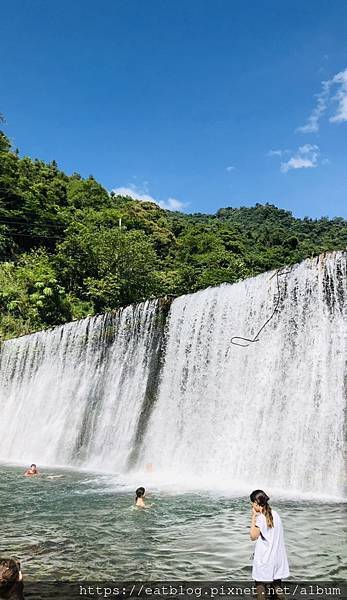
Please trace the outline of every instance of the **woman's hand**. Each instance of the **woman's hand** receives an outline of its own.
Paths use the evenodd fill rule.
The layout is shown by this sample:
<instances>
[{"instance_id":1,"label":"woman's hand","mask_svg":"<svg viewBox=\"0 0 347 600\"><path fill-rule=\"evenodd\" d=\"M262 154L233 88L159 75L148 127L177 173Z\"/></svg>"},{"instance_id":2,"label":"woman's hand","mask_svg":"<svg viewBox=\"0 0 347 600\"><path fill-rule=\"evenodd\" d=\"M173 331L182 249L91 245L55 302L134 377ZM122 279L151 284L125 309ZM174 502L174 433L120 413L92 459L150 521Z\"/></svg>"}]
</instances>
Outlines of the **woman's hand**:
<instances>
[{"instance_id":1,"label":"woman's hand","mask_svg":"<svg viewBox=\"0 0 347 600\"><path fill-rule=\"evenodd\" d=\"M252 541L253 541L257 540L260 534L260 530L257 525L256 520L256 518L258 514L256 510L252 506L252 517L250 531L250 537Z\"/></svg>"}]
</instances>

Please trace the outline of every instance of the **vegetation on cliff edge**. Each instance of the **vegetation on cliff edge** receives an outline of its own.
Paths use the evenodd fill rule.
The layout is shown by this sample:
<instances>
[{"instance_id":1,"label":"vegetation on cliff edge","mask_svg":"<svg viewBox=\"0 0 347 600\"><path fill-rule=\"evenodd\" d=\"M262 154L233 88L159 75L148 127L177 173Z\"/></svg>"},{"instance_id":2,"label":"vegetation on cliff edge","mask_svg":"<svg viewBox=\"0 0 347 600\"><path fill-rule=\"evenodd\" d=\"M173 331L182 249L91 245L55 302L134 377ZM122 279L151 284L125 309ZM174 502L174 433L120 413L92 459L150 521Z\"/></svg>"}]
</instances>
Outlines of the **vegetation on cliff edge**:
<instances>
[{"instance_id":1,"label":"vegetation on cliff edge","mask_svg":"<svg viewBox=\"0 0 347 600\"><path fill-rule=\"evenodd\" d=\"M222 208L215 214L185 214L161 209L156 204L110 194L91 176L85 179L76 173L69 176L60 170L54 160L49 165L42 161L20 156L4 133L0 133L0 339L5 339L154 297L184 294L224 282L229 283L327 251L346 248L347 244L347 221L342 218L298 219L289 212L270 204L236 208Z\"/></svg>"}]
</instances>

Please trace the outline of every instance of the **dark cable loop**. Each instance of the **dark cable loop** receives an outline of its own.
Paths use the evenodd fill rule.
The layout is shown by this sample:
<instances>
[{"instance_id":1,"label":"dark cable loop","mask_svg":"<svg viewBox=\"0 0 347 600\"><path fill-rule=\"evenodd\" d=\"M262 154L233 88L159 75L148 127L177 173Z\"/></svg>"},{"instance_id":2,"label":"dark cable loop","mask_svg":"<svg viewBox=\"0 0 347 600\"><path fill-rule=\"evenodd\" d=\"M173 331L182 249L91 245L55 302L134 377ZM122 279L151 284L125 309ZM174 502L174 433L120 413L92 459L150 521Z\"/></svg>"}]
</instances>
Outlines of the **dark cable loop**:
<instances>
[{"instance_id":1,"label":"dark cable loop","mask_svg":"<svg viewBox=\"0 0 347 600\"><path fill-rule=\"evenodd\" d=\"M247 338L240 336L233 336L231 339L231 344L236 345L242 347L248 347L252 343L259 341L258 337L264 329L274 316L278 309L281 301L281 292L279 282L279 277L289 274L292 269L290 266L289 270L283 271L284 267L281 267L275 271L275 273L271 276L270 280L276 276L277 290L277 301L273 311L269 318L265 322L261 327L256 334L253 339ZM241 340L248 343L239 343L233 340Z\"/></svg>"}]
</instances>

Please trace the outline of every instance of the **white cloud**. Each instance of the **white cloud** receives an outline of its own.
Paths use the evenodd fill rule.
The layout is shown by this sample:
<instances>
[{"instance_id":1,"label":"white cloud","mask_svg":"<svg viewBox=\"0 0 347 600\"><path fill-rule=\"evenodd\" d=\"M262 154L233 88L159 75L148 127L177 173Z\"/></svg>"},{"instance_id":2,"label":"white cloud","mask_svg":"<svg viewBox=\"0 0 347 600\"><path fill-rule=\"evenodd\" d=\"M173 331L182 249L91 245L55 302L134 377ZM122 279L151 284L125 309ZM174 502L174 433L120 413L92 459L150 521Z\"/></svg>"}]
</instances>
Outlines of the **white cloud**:
<instances>
[{"instance_id":1,"label":"white cloud","mask_svg":"<svg viewBox=\"0 0 347 600\"><path fill-rule=\"evenodd\" d=\"M322 89L320 93L316 95L317 100L316 105L304 126L299 127L296 131L303 133L317 133L319 130L319 123L322 117L327 110L330 101L337 101L338 105L336 114L329 118L329 122L342 122L347 121L347 69L338 73L332 79L325 81L321 81ZM336 95L331 96L331 94L333 88L337 89Z\"/></svg>"},{"instance_id":2,"label":"white cloud","mask_svg":"<svg viewBox=\"0 0 347 600\"><path fill-rule=\"evenodd\" d=\"M306 145L299 147L296 153L286 162L281 162L281 171L285 173L292 169L313 168L318 167L318 161L320 153L319 147L316 145L306 144Z\"/></svg>"},{"instance_id":3,"label":"white cloud","mask_svg":"<svg viewBox=\"0 0 347 600\"><path fill-rule=\"evenodd\" d=\"M283 153L283 151L281 150L270 150L267 154L267 156L271 157L276 156L277 156L281 157Z\"/></svg>"},{"instance_id":4,"label":"white cloud","mask_svg":"<svg viewBox=\"0 0 347 600\"><path fill-rule=\"evenodd\" d=\"M347 121L347 68L345 70L339 73L333 78L332 83L337 84L339 88L336 94L332 99L338 102L337 112L334 116L330 118L330 122L342 122Z\"/></svg>"},{"instance_id":5,"label":"white cloud","mask_svg":"<svg viewBox=\"0 0 347 600\"><path fill-rule=\"evenodd\" d=\"M165 201L159 201L158 203L161 208L166 208L164 209L175 211L179 211L185 208L186 204L179 200L171 197L170 197Z\"/></svg>"},{"instance_id":6,"label":"white cloud","mask_svg":"<svg viewBox=\"0 0 347 600\"><path fill-rule=\"evenodd\" d=\"M116 195L123 196L128 196L134 199L145 201L155 202L155 200L149 195L145 193L140 193L136 191L136 187L133 185L128 186L130 187L122 187L116 188L112 190Z\"/></svg>"},{"instance_id":7,"label":"white cloud","mask_svg":"<svg viewBox=\"0 0 347 600\"><path fill-rule=\"evenodd\" d=\"M158 200L152 197L148 192L148 182L143 182L143 190L132 184L127 187L119 187L112 190L116 195L124 196L128 196L136 200L147 202L152 202L164 209L175 211L179 211L184 209L186 207L186 203L172 197L170 197L166 200Z\"/></svg>"},{"instance_id":8,"label":"white cloud","mask_svg":"<svg viewBox=\"0 0 347 600\"><path fill-rule=\"evenodd\" d=\"M231 172L235 170L235 166L229 165L231 166L227 166L226 169L227 172Z\"/></svg>"},{"instance_id":9,"label":"white cloud","mask_svg":"<svg viewBox=\"0 0 347 600\"><path fill-rule=\"evenodd\" d=\"M276 156L281 157L290 153L290 150L286 149L282 150L283 149L277 149L275 150L270 150L267 154L266 156L271 157L272 157Z\"/></svg>"},{"instance_id":10,"label":"white cloud","mask_svg":"<svg viewBox=\"0 0 347 600\"><path fill-rule=\"evenodd\" d=\"M331 81L322 81L322 90L320 94L316 94L317 101L316 105L308 119L307 123L303 126L297 128L297 131L303 133L314 133L318 132L319 128L319 122L322 116L325 112L327 108L329 100Z\"/></svg>"}]
</instances>

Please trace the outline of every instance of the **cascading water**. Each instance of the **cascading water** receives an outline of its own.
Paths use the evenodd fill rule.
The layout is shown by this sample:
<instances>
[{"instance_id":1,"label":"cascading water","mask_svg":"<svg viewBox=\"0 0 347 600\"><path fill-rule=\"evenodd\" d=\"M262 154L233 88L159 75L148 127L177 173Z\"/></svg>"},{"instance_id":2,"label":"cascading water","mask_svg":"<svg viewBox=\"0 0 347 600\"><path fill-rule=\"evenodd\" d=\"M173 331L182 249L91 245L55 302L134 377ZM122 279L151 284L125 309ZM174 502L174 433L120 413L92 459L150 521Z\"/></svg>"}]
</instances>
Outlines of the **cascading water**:
<instances>
[{"instance_id":1,"label":"cascading water","mask_svg":"<svg viewBox=\"0 0 347 600\"><path fill-rule=\"evenodd\" d=\"M152 462L156 479L199 479L207 488L218 484L235 490L257 486L317 494L340 495L344 484L344 440L346 320L346 253L339 252L302 262L280 279L280 308L262 332L259 341L244 348L230 344L233 336L253 337L272 312L278 297L276 278L267 273L234 285L225 285L178 298L172 304L164 327L167 309L158 302L149 302L107 315L89 318L44 332L5 342L0 355L0 459L10 461L40 461L49 464L75 465L118 472Z\"/></svg>"},{"instance_id":2,"label":"cascading water","mask_svg":"<svg viewBox=\"0 0 347 600\"><path fill-rule=\"evenodd\" d=\"M151 356L158 351L157 321L160 316L161 308L157 300L134 306L130 306L118 312L85 319L46 331L8 341L2 347L0 369L0 400L1 410L0 433L0 458L5 460L30 462L34 460L47 464L76 465L116 471L124 468L129 454L135 443L138 422L146 395L146 391L150 376Z\"/></svg>"},{"instance_id":3,"label":"cascading water","mask_svg":"<svg viewBox=\"0 0 347 600\"><path fill-rule=\"evenodd\" d=\"M344 476L344 425L345 393L344 388L346 337L346 254L336 253L323 258L305 261L279 280L281 298L279 310L261 334L261 339L245 348L230 344L233 336L253 337L273 310L277 291L276 278L267 273L234 285L225 285L178 298L173 302L168 324L166 356L159 397L150 422L144 448L144 460L154 462L158 470L188 479L197 478L211 487L217 485L234 489L269 486L289 490L339 495L342 491Z\"/></svg>"}]
</instances>

